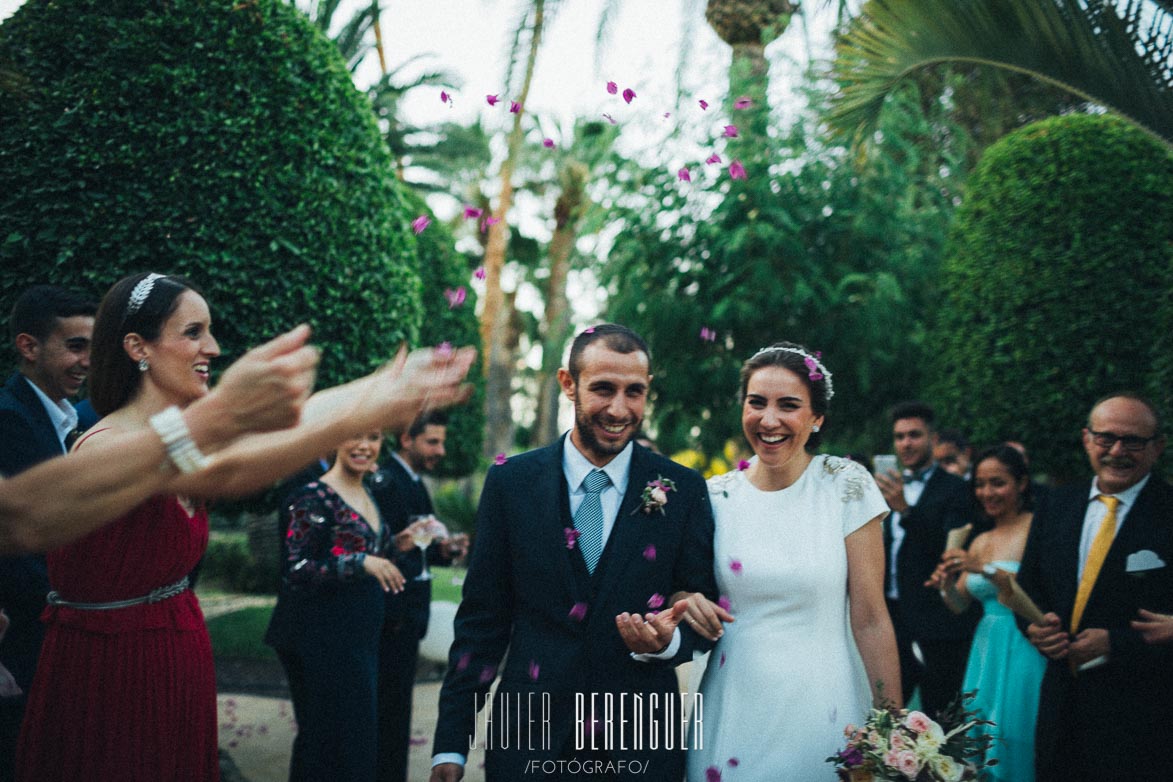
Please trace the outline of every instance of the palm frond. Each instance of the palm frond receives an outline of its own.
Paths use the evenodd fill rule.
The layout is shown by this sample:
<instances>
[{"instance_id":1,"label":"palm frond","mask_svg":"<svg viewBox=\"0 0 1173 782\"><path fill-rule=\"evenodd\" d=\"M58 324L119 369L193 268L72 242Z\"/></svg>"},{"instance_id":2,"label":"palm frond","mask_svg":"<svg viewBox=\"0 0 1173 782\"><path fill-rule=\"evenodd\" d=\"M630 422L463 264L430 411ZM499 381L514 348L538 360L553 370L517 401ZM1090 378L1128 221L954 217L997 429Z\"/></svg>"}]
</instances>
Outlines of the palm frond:
<instances>
[{"instance_id":1,"label":"palm frond","mask_svg":"<svg viewBox=\"0 0 1173 782\"><path fill-rule=\"evenodd\" d=\"M868 0L841 39L833 72L842 89L834 99L829 119L833 128L860 142L875 128L884 101L905 78L927 68L950 63L976 64L1024 73L1055 85L1120 114L1167 144L1173 146L1173 0L981 0Z\"/></svg>"}]
</instances>

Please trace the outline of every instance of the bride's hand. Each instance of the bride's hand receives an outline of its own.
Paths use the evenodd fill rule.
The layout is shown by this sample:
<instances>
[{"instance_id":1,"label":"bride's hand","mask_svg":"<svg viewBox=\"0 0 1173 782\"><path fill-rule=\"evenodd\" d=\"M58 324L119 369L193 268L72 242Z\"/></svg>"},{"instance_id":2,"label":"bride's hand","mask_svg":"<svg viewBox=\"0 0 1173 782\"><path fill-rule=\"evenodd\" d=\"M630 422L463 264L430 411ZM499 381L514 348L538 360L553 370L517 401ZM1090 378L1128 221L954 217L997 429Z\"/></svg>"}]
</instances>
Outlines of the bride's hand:
<instances>
[{"instance_id":1,"label":"bride's hand","mask_svg":"<svg viewBox=\"0 0 1173 782\"><path fill-rule=\"evenodd\" d=\"M726 609L711 601L699 592L678 592L672 596L671 601L674 605L680 601L685 601L687 605L683 621L698 634L710 641L715 641L723 635L723 623L736 621Z\"/></svg>"}]
</instances>

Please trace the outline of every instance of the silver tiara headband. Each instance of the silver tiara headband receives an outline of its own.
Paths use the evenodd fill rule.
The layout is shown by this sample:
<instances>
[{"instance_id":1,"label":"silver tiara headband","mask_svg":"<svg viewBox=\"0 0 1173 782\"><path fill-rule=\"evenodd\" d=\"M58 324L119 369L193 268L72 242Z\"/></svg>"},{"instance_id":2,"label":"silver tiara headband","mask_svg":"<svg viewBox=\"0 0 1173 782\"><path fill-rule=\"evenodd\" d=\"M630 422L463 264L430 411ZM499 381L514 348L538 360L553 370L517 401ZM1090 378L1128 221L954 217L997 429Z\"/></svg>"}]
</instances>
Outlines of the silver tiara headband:
<instances>
[{"instance_id":1,"label":"silver tiara headband","mask_svg":"<svg viewBox=\"0 0 1173 782\"><path fill-rule=\"evenodd\" d=\"M154 288L155 282L166 275L155 273L150 273L136 284L131 292L123 321L134 315L142 307Z\"/></svg>"},{"instance_id":2,"label":"silver tiara headband","mask_svg":"<svg viewBox=\"0 0 1173 782\"><path fill-rule=\"evenodd\" d=\"M827 401L831 400L834 394L832 382L832 375L825 367L817 356L811 354L800 348L774 346L762 348L750 357L750 361L767 354L783 352L795 354L801 356L808 371L808 379L813 382L822 379L825 383Z\"/></svg>"}]
</instances>

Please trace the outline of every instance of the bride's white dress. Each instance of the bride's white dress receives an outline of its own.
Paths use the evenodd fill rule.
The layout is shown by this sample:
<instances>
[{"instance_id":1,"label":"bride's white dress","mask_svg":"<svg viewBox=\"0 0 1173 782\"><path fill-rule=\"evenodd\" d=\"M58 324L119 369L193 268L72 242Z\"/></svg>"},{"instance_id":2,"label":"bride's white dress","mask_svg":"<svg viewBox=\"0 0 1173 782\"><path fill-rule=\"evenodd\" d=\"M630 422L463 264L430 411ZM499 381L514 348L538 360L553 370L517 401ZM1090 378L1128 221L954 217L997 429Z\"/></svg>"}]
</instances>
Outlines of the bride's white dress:
<instances>
[{"instance_id":1,"label":"bride's white dress","mask_svg":"<svg viewBox=\"0 0 1173 782\"><path fill-rule=\"evenodd\" d=\"M689 741L688 782L812 782L836 780L834 768L824 760L844 746L844 726L863 723L872 702L868 682L851 630L848 614L846 536L889 509L872 477L862 465L839 457L815 456L799 480L784 490L766 493L755 488L741 471L710 478L709 487L715 518L715 561L717 584L736 618L713 649L700 688L703 698L703 749L694 749L695 737Z\"/></svg>"}]
</instances>

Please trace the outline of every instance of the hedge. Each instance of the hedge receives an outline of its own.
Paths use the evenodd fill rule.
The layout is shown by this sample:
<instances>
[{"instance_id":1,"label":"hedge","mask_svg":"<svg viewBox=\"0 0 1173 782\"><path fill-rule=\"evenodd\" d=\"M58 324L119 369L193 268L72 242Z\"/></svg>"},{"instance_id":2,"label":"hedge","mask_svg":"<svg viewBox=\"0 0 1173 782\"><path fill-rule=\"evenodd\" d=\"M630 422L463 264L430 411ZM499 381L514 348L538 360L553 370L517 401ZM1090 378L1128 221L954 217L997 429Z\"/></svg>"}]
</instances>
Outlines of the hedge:
<instances>
[{"instance_id":1,"label":"hedge","mask_svg":"<svg viewBox=\"0 0 1173 782\"><path fill-rule=\"evenodd\" d=\"M0 61L18 75L0 102L0 312L28 285L43 280L76 287L98 296L124 274L147 270L187 274L203 287L213 313L215 332L227 359L301 321L311 322L324 352L319 383L332 384L363 372L391 355L399 342L416 340L422 311L410 216L367 98L355 89L338 50L300 12L279 0L176 0L162 4L127 0L30 0L0 27Z\"/></svg>"},{"instance_id":2,"label":"hedge","mask_svg":"<svg viewBox=\"0 0 1173 782\"><path fill-rule=\"evenodd\" d=\"M1173 278L1173 153L1117 117L1074 114L1035 123L1009 135L984 153L956 216L944 265L944 297L930 339L931 397L940 403L943 420L968 430L977 443L1013 438L1028 444L1037 468L1062 478L1088 473L1078 436L1094 399L1123 387L1169 400L1169 341L1160 326L1169 324Z\"/></svg>"}]
</instances>

